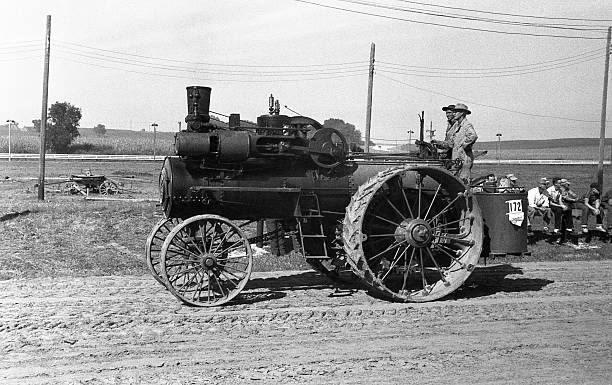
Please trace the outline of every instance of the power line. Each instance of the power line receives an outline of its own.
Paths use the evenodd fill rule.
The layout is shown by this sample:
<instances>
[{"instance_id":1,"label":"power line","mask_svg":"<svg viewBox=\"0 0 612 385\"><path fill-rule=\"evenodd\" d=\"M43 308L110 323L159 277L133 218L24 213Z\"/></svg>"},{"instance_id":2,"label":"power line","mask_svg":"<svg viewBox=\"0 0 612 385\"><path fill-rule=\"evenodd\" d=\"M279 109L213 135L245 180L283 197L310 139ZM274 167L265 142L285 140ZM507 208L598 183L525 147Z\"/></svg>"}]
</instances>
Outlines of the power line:
<instances>
[{"instance_id":1,"label":"power line","mask_svg":"<svg viewBox=\"0 0 612 385\"><path fill-rule=\"evenodd\" d=\"M283 79L269 79L263 80L259 79L255 80L243 79L230 79L208 78L197 78L194 76L186 76L162 74L156 73L131 70L124 68L115 67L85 62L66 57L59 55L55 55L59 59L75 63L93 66L95 67L109 69L118 70L131 73L142 74L151 76L171 78L182 79L187 79L196 81L214 81L225 82L248 83L258 83L281 82L287 82L332 79L361 76L365 73L346 74L334 76L305 77L301 78Z\"/></svg>"},{"instance_id":2,"label":"power line","mask_svg":"<svg viewBox=\"0 0 612 385\"><path fill-rule=\"evenodd\" d=\"M56 40L58 42L71 45L98 51L113 53L128 56L148 59L195 65L206 65L224 67L241 67L264 68L300 68L315 67L340 66L368 63L368 62L362 60L358 61L335 63L315 64L293 65L264 65L242 64L227 64L204 62L196 62L157 57L151 56L134 54L125 52L104 49L66 41Z\"/></svg>"},{"instance_id":3,"label":"power line","mask_svg":"<svg viewBox=\"0 0 612 385\"><path fill-rule=\"evenodd\" d=\"M578 61L560 64L555 66L550 66L537 69L513 70L515 71L495 72L471 73L467 75L464 75L456 73L441 73L421 71L416 71L414 70L410 71L390 70L378 67L377 72L408 75L413 76L441 78L455 78L459 79L482 78L494 78L501 77L518 76L528 74L538 73L568 67L587 62L592 61L596 59L600 59L603 55L599 55Z\"/></svg>"},{"instance_id":4,"label":"power line","mask_svg":"<svg viewBox=\"0 0 612 385\"><path fill-rule=\"evenodd\" d=\"M496 106L479 103L473 101L467 100L435 91L415 86L398 80L384 75L377 75L379 76L414 89L446 97L451 99L458 100L462 100L466 102L471 104L500 110L513 113L529 116L543 118L550 118L577 122L596 123L600 120L586 120L563 117L548 115L544 115L536 114L513 110L508 109Z\"/></svg>"},{"instance_id":5,"label":"power line","mask_svg":"<svg viewBox=\"0 0 612 385\"><path fill-rule=\"evenodd\" d=\"M305 0L293 0L293 1L331 9L339 10L351 13L376 17L393 20L413 23L427 25L443 27L462 30L466 30L486 32L509 35L533 36L536 37L549 37L560 38L577 39L598 40L605 39L602 33L602 37L577 36L567 35L541 34L522 32L515 32L495 30L490 29L460 26L431 22L420 21L412 19L403 18L361 11L323 4Z\"/></svg>"},{"instance_id":6,"label":"power line","mask_svg":"<svg viewBox=\"0 0 612 385\"><path fill-rule=\"evenodd\" d=\"M435 7L447 9L460 10L471 12L490 14L496 15L509 16L540 19L555 20L581 21L594 22L612 22L612 19L596 19L576 18L554 17L519 14L506 13L487 11L456 7L445 5L426 3L413 1L403 0L396 0L404 3L408 3Z\"/></svg>"},{"instance_id":7,"label":"power line","mask_svg":"<svg viewBox=\"0 0 612 385\"><path fill-rule=\"evenodd\" d=\"M412 65L395 63L383 61L377 61L378 64L385 64L391 66L397 66L401 68L413 68L437 70L454 71L459 71L463 72L468 71L477 71L500 70L536 66L540 65L565 61L576 58L581 58L591 56L595 53L601 56L600 50L602 49L599 48L584 52L579 54L563 58L553 59L535 63L518 65L499 67L475 68L457 68L421 66Z\"/></svg>"},{"instance_id":8,"label":"power line","mask_svg":"<svg viewBox=\"0 0 612 385\"><path fill-rule=\"evenodd\" d=\"M586 31L603 31L607 28L604 26L574 25L576 24L554 24L548 23L544 24L540 23L516 21L499 19L484 18L476 16L471 16L452 13L434 12L428 9L418 8L405 8L394 6L380 4L366 1L354 0L335 0L340 2L390 10L399 11L418 14L437 17L472 21L519 26L524 27L547 28L565 30Z\"/></svg>"},{"instance_id":9,"label":"power line","mask_svg":"<svg viewBox=\"0 0 612 385\"><path fill-rule=\"evenodd\" d=\"M190 67L171 65L161 65L141 60L129 59L118 56L114 56L87 52L76 50L61 45L56 47L59 51L72 55L103 61L142 67L172 71L191 72L200 72L214 74L224 74L240 76L254 75L259 76L301 75L320 74L331 74L357 72L367 70L367 64L349 66L336 68L298 69L281 70L281 69L255 71L251 70L235 70L194 67Z\"/></svg>"}]
</instances>

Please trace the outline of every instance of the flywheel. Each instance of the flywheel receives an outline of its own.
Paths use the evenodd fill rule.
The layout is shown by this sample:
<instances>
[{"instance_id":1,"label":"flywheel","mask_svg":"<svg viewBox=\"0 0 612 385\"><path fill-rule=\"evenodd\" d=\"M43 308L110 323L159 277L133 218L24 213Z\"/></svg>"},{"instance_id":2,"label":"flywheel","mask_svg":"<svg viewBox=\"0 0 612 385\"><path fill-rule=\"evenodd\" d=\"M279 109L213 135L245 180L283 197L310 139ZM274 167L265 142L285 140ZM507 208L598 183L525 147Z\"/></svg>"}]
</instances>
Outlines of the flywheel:
<instances>
[{"instance_id":1,"label":"flywheel","mask_svg":"<svg viewBox=\"0 0 612 385\"><path fill-rule=\"evenodd\" d=\"M343 224L343 240L348 263L353 271L373 291L403 302L425 302L442 298L460 287L476 266L481 253L483 237L483 223L479 206L461 181L442 168L412 165L388 169L379 173L358 188L347 208Z\"/></svg>"}]
</instances>

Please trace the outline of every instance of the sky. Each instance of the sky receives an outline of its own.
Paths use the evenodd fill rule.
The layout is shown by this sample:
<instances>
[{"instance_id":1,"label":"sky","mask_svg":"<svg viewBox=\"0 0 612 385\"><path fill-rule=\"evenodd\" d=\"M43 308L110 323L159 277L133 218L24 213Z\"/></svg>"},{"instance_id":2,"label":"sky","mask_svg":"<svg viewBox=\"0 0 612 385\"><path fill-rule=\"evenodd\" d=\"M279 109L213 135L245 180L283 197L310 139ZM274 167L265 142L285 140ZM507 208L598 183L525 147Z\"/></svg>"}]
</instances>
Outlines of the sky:
<instances>
[{"instance_id":1,"label":"sky","mask_svg":"<svg viewBox=\"0 0 612 385\"><path fill-rule=\"evenodd\" d=\"M432 127L438 140L447 128L442 106L458 102L467 104L480 141L497 140L496 134L502 134L502 140L599 137L607 27L612 25L612 5L609 0L586 0L575 2L557 0L496 2L483 0L441 0L436 2L392 0L305 0L143 1L7 0L0 2L0 102L0 123L10 119L24 126L41 117L46 16L51 14L51 51L49 85L49 106L57 101L70 103L82 109L81 127L103 124L108 128L150 130L154 121L162 131L177 131L187 112L185 87L195 85L212 87L211 110L219 114L240 113L242 118L253 121L267 112L270 93L281 102L281 114L294 115L289 109L323 122L327 118L344 119L365 134L370 47L375 43L371 136L379 145L406 142L410 131L418 132L419 116L423 110L427 128ZM612 122L612 95L607 101L608 121ZM612 127L608 122L607 137L612 137Z\"/></svg>"}]
</instances>

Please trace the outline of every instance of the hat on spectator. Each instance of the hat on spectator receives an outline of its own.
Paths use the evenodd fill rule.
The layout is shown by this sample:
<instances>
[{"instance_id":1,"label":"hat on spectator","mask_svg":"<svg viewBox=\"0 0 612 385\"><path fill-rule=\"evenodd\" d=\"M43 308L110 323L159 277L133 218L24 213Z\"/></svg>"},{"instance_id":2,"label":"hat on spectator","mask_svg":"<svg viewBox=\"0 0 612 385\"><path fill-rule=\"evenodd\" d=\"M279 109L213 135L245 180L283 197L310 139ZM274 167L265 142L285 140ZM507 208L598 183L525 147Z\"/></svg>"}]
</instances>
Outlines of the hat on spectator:
<instances>
[{"instance_id":1,"label":"hat on spectator","mask_svg":"<svg viewBox=\"0 0 612 385\"><path fill-rule=\"evenodd\" d=\"M444 107L442 107L443 112L444 111L450 111L454 110L455 106L455 105L452 104Z\"/></svg>"},{"instance_id":2,"label":"hat on spectator","mask_svg":"<svg viewBox=\"0 0 612 385\"><path fill-rule=\"evenodd\" d=\"M563 178L559 181L561 183L559 184L565 185L569 185L571 184L567 179Z\"/></svg>"},{"instance_id":3,"label":"hat on spectator","mask_svg":"<svg viewBox=\"0 0 612 385\"><path fill-rule=\"evenodd\" d=\"M465 112L466 116L467 115L471 114L471 112L465 104L461 103L456 103L454 106L453 111L456 112Z\"/></svg>"},{"instance_id":4,"label":"hat on spectator","mask_svg":"<svg viewBox=\"0 0 612 385\"><path fill-rule=\"evenodd\" d=\"M506 178L511 180L515 180L514 181L518 179L514 174L509 174L505 175Z\"/></svg>"}]
</instances>

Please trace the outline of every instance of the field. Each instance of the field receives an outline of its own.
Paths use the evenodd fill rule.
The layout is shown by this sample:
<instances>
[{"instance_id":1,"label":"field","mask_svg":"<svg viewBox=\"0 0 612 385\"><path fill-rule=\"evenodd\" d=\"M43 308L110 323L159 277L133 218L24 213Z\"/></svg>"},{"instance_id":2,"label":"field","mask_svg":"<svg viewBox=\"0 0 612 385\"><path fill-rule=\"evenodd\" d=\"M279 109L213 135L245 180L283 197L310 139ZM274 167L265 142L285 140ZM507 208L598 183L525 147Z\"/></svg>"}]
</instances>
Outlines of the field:
<instances>
[{"instance_id":1,"label":"field","mask_svg":"<svg viewBox=\"0 0 612 385\"><path fill-rule=\"evenodd\" d=\"M540 159L563 160L584 160L599 161L599 139L587 138L574 138L570 139L559 139L543 141L501 141L500 159ZM72 153L136 155L153 155L154 133L149 131L138 131L115 129L107 129L105 136L101 137L95 134L91 128L79 128L80 136L76 138L71 148ZM36 133L12 130L11 149L13 153L39 153L39 137ZM174 155L174 133L158 131L156 135L155 146L157 155ZM497 142L476 142L475 150L489 152L481 159L497 160ZM8 131L6 126L0 126L0 152L8 152ZM607 139L603 158L610 160L612 140Z\"/></svg>"}]
</instances>

